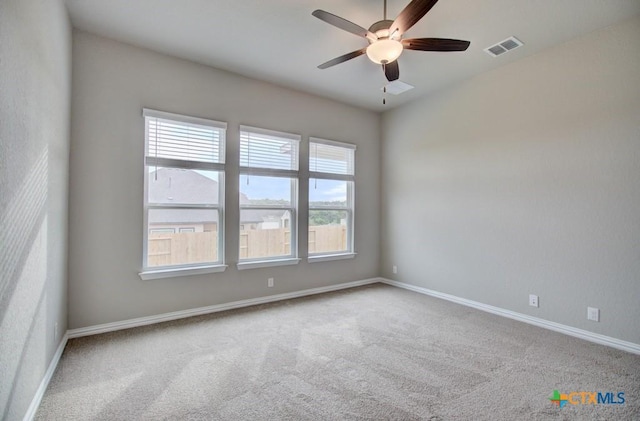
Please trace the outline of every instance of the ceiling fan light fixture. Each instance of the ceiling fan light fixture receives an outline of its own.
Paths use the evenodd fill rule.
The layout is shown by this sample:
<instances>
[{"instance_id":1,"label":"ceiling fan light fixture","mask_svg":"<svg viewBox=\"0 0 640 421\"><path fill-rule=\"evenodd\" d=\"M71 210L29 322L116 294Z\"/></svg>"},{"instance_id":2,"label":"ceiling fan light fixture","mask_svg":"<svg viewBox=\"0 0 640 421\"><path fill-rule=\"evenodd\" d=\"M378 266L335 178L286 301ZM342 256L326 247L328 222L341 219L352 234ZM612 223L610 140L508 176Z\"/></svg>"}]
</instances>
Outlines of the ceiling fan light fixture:
<instances>
[{"instance_id":1,"label":"ceiling fan light fixture","mask_svg":"<svg viewBox=\"0 0 640 421\"><path fill-rule=\"evenodd\" d=\"M386 64L395 61L401 54L403 50L403 46L401 42L393 39L380 39L367 46L366 53L370 60L378 64Z\"/></svg>"}]
</instances>

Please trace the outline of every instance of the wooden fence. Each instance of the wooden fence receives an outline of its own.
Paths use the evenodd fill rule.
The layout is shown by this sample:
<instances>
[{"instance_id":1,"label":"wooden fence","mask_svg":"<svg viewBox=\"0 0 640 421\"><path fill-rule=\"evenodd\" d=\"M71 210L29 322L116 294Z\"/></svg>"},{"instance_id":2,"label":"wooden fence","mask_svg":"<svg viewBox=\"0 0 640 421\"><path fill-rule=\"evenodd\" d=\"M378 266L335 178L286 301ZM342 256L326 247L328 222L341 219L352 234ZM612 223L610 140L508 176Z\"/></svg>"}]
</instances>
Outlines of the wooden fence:
<instances>
[{"instance_id":1,"label":"wooden fence","mask_svg":"<svg viewBox=\"0 0 640 421\"><path fill-rule=\"evenodd\" d=\"M347 247L347 235L346 226L342 225L324 225L322 226L310 226L308 236L308 251L310 254L315 253L345 251Z\"/></svg>"},{"instance_id":2,"label":"wooden fence","mask_svg":"<svg viewBox=\"0 0 640 421\"><path fill-rule=\"evenodd\" d=\"M148 254L148 266L152 267L157 266L174 265L200 263L216 261L218 257L217 242L217 231L181 233L155 233L149 235ZM240 235L240 259L280 256L289 255L291 250L290 237L290 231L287 227L278 229L257 229L241 230ZM347 239L346 227L342 225L329 225L325 226L309 226L309 253L315 253L341 251L346 249Z\"/></svg>"},{"instance_id":3,"label":"wooden fence","mask_svg":"<svg viewBox=\"0 0 640 421\"><path fill-rule=\"evenodd\" d=\"M252 229L240 231L240 248L239 259L281 256L285 256L290 254L291 247L290 240L291 237L289 229L280 228L282 229L262 229L254 230Z\"/></svg>"},{"instance_id":4,"label":"wooden fence","mask_svg":"<svg viewBox=\"0 0 640 421\"><path fill-rule=\"evenodd\" d=\"M208 232L174 233L157 233L149 235L148 252L148 267L158 266L188 264L210 262L217 260L217 231L210 231Z\"/></svg>"}]
</instances>

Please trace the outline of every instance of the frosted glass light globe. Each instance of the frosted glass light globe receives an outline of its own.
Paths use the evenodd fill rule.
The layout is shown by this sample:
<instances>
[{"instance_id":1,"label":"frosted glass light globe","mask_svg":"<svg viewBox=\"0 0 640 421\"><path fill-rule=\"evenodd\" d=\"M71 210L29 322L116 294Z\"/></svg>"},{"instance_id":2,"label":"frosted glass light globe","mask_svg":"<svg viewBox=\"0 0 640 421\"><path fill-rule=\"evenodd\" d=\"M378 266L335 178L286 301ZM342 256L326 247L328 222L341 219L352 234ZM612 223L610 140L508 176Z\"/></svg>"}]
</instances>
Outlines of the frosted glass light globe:
<instances>
[{"instance_id":1,"label":"frosted glass light globe","mask_svg":"<svg viewBox=\"0 0 640 421\"><path fill-rule=\"evenodd\" d=\"M381 39L370 44L367 48L366 53L370 60L379 64L384 64L393 62L400 56L403 50L403 46L401 42L391 39Z\"/></svg>"}]
</instances>

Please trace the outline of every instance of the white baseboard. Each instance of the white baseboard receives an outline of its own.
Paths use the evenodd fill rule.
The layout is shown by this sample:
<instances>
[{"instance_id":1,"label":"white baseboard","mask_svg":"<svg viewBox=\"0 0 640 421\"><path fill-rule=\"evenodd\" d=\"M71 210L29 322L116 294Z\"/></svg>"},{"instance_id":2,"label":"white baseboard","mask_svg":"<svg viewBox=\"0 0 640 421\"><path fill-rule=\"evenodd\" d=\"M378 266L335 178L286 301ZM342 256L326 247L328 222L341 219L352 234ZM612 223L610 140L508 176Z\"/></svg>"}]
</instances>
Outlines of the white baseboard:
<instances>
[{"instance_id":1,"label":"white baseboard","mask_svg":"<svg viewBox=\"0 0 640 421\"><path fill-rule=\"evenodd\" d=\"M334 291L356 287L380 282L381 278L373 278L363 280L309 289L288 293L274 295L197 308L132 319L69 330L67 333L69 338L75 338L103 333L174 320L229 310L279 301Z\"/></svg>"},{"instance_id":2,"label":"white baseboard","mask_svg":"<svg viewBox=\"0 0 640 421\"><path fill-rule=\"evenodd\" d=\"M22 421L30 421L34 418L51 379L56 369L61 357L68 340L68 334L65 333L62 338L59 345L37 390L25 415Z\"/></svg>"},{"instance_id":3,"label":"white baseboard","mask_svg":"<svg viewBox=\"0 0 640 421\"><path fill-rule=\"evenodd\" d=\"M380 282L397 287L453 302L459 304L526 323L561 333L599 344L640 355L640 344L629 342L565 325L538 318L489 305L448 294L413 285L382 278L381 277Z\"/></svg>"}]
</instances>

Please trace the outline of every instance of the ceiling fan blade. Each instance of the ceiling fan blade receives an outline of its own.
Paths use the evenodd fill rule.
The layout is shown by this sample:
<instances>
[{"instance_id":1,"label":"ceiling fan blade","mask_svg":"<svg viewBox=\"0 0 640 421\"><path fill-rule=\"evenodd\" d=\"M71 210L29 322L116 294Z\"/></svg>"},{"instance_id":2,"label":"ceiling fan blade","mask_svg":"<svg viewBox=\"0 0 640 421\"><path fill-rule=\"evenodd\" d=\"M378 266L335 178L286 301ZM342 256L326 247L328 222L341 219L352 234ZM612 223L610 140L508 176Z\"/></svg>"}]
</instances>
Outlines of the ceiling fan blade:
<instances>
[{"instance_id":1,"label":"ceiling fan blade","mask_svg":"<svg viewBox=\"0 0 640 421\"><path fill-rule=\"evenodd\" d=\"M365 54L367 48L362 48L362 49L355 51L349 53L335 58L324 63L318 66L319 69L325 69L352 59L364 54Z\"/></svg>"},{"instance_id":2,"label":"ceiling fan blade","mask_svg":"<svg viewBox=\"0 0 640 421\"><path fill-rule=\"evenodd\" d=\"M397 31L397 35L401 35L411 28L416 23L436 4L438 0L412 0L398 15L390 28L390 33Z\"/></svg>"},{"instance_id":3,"label":"ceiling fan blade","mask_svg":"<svg viewBox=\"0 0 640 421\"><path fill-rule=\"evenodd\" d=\"M312 15L325 22L330 24L343 30L362 37L369 38L374 40L378 37L366 29L356 24L345 19L330 13L319 9L312 12Z\"/></svg>"},{"instance_id":4,"label":"ceiling fan blade","mask_svg":"<svg viewBox=\"0 0 640 421\"><path fill-rule=\"evenodd\" d=\"M399 79L399 68L397 60L394 61L390 63L384 64L383 65L383 69L386 77L389 82Z\"/></svg>"},{"instance_id":5,"label":"ceiling fan blade","mask_svg":"<svg viewBox=\"0 0 640 421\"><path fill-rule=\"evenodd\" d=\"M441 51L445 52L452 51L464 51L469 47L470 43L469 41L458 40L454 39L434 38L414 38L412 39L404 39L401 41L405 49L427 51Z\"/></svg>"}]
</instances>

